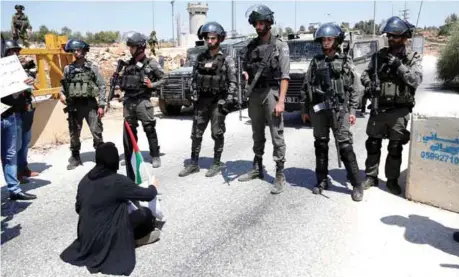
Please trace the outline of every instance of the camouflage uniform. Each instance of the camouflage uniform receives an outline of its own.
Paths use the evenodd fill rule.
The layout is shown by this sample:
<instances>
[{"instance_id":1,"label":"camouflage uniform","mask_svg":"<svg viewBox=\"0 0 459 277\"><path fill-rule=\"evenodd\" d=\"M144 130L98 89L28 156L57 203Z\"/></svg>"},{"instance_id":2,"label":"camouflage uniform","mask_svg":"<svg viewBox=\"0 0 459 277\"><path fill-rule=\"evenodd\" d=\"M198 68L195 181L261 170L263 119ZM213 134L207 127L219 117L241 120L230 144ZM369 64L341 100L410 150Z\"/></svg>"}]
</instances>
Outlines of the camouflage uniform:
<instances>
[{"instance_id":1,"label":"camouflage uniform","mask_svg":"<svg viewBox=\"0 0 459 277\"><path fill-rule=\"evenodd\" d=\"M263 177L262 170L262 157L264 153L264 148L266 140L265 135L265 126L268 125L270 130L273 146L273 157L276 164L276 175L278 180L284 187L285 183L285 178L283 174L286 148L284 137L284 125L283 114L276 116L275 111L275 107L280 96L280 81L283 79L290 80L289 72L290 70L289 49L287 43L272 35L269 42L263 42L260 38L256 38L251 41L243 55L242 59L243 70L249 73L249 83L251 83L259 65L269 45L274 43L274 51L268 63L261 76L250 95L248 102L248 111L251 122L254 143L253 150L255 154L254 163L254 169L246 174L240 177L238 181L247 181L257 177Z\"/></svg>"},{"instance_id":2,"label":"camouflage uniform","mask_svg":"<svg viewBox=\"0 0 459 277\"><path fill-rule=\"evenodd\" d=\"M225 121L229 106L232 102L236 94L237 86L236 71L234 59L230 56L225 55L221 50L212 58L209 49L203 53L199 54L193 68L192 87L197 90L198 99L194 104L194 114L191 138L192 140L191 158L192 162L178 175L182 177L199 171L198 161L203 135L210 120L211 123L211 136L215 143L214 148L214 162L211 168L205 176L210 177L215 176L220 170L222 165L220 160L224 145Z\"/></svg>"},{"instance_id":3,"label":"camouflage uniform","mask_svg":"<svg viewBox=\"0 0 459 277\"><path fill-rule=\"evenodd\" d=\"M150 37L148 41L148 43L150 46L151 50L154 56L155 55L156 57L155 49L155 45L158 44L157 38L156 36L156 32L154 31L152 31L150 35Z\"/></svg>"},{"instance_id":4,"label":"camouflage uniform","mask_svg":"<svg viewBox=\"0 0 459 277\"><path fill-rule=\"evenodd\" d=\"M29 38L27 30L31 30L32 28L29 21L28 16L23 13L15 13L12 18L11 27L12 28L13 40L17 41L20 37L23 42L24 46L28 47L30 45L28 40Z\"/></svg>"},{"instance_id":5,"label":"camouflage uniform","mask_svg":"<svg viewBox=\"0 0 459 277\"><path fill-rule=\"evenodd\" d=\"M137 62L135 58L131 58L124 69L122 74L120 87L124 92L124 104L123 116L130 126L137 142L137 133L138 121L141 121L149 143L150 156L154 159L159 159L159 144L155 126L156 122L154 115L154 108L150 99L154 90L160 87L164 81L163 77L164 73L157 61L151 58L144 57ZM143 82L144 77L148 77L153 83L152 89L146 87Z\"/></svg>"},{"instance_id":6,"label":"camouflage uniform","mask_svg":"<svg viewBox=\"0 0 459 277\"><path fill-rule=\"evenodd\" d=\"M308 106L307 109L310 110L313 133L315 140L314 144L316 159L316 172L317 184L313 191L315 193L319 193L328 187L327 177L328 173L328 155L330 135L330 128L332 128L340 153L340 157L346 168L348 177L353 187L361 186L361 179L355 153L353 149L353 138L350 128L349 116L356 114L359 98L357 79L355 73L355 69L351 58L343 54L339 49L333 57L327 57L323 54L314 57L305 76L303 87L305 88ZM329 100L325 88L327 85L331 85L330 89L334 90L338 99L338 109L335 120L331 109L326 109L315 112L313 106ZM323 84L324 80L320 75L329 73L331 84ZM333 121L336 120L336 129L333 128ZM317 92L316 88L321 91L325 92L325 94ZM354 200L361 197L352 196Z\"/></svg>"},{"instance_id":7,"label":"camouflage uniform","mask_svg":"<svg viewBox=\"0 0 459 277\"><path fill-rule=\"evenodd\" d=\"M106 103L106 87L103 76L101 75L97 66L89 61L85 60L84 64L80 66L75 63L65 66L64 70L63 83L61 94L66 96L67 107L64 109L68 114L69 129L70 137L70 148L72 152L72 157L75 158L82 164L79 156L79 152L81 147L80 138L83 121L85 119L89 127L93 137L93 146L96 150L96 147L104 142L102 137L103 127L101 120L97 113L98 108L104 108ZM99 103L96 99L98 91L99 93ZM69 165L68 169L72 169L76 166Z\"/></svg>"},{"instance_id":8,"label":"camouflage uniform","mask_svg":"<svg viewBox=\"0 0 459 277\"><path fill-rule=\"evenodd\" d=\"M388 182L388 188L392 185L398 187L397 181L400 175L403 145L408 143L410 138L410 133L406 128L409 120L409 116L415 103L415 91L422 81L422 66L420 54L407 49L398 56L402 64L396 69L392 68L388 63L388 58L389 48L387 47L380 50L373 55L368 67L363 73L361 77L362 84L367 88L374 80L374 66L376 57L378 66L377 71L380 82L381 94L379 98L379 113L376 115L371 114L368 123L366 132L368 136L366 143L367 154L365 174L368 176L364 186L367 188L378 183L378 173L381 151L382 139L386 138L389 139L388 150L388 155L386 161L385 172ZM396 188L394 191L400 193L400 188Z\"/></svg>"}]
</instances>

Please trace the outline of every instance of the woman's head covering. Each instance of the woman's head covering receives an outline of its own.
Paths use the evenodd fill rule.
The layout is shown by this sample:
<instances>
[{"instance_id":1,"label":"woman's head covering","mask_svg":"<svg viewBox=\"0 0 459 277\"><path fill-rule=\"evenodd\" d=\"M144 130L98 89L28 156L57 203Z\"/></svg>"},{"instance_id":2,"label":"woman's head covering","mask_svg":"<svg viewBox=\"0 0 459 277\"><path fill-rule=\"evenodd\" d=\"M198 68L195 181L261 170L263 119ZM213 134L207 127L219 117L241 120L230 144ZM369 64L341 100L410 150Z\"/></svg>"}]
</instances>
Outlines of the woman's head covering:
<instances>
[{"instance_id":1,"label":"woman's head covering","mask_svg":"<svg viewBox=\"0 0 459 277\"><path fill-rule=\"evenodd\" d=\"M102 166L107 169L111 169L117 171L119 168L119 154L117 149L114 143L110 142L108 142L101 144L96 150L96 165Z\"/></svg>"}]
</instances>

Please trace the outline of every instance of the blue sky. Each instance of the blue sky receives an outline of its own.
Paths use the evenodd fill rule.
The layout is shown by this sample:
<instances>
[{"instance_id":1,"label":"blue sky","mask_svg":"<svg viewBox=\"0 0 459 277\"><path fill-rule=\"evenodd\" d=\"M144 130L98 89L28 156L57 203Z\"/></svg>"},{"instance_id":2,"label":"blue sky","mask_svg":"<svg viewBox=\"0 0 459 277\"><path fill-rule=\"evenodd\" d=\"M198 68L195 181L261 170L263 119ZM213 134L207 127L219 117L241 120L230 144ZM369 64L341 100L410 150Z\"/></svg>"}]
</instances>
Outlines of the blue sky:
<instances>
[{"instance_id":1,"label":"blue sky","mask_svg":"<svg viewBox=\"0 0 459 277\"><path fill-rule=\"evenodd\" d=\"M38 30L39 25L45 25L50 29L60 30L65 25L73 31L90 32L109 30L124 32L133 30L148 34L153 28L153 19L158 38L167 39L172 37L171 6L170 1L108 1L7 1L1 0L1 30L9 30L11 17L14 12L14 4L21 4L25 6L25 12L29 17L34 30ZM298 29L301 24L307 26L313 22L324 22L328 21L345 22L350 22L352 27L356 21L373 19L373 1L297 1L296 24ZM248 23L244 13L250 6L257 3L264 3L275 12L276 23L283 27L295 27L295 1L236 1L236 28L239 33L253 33L253 29ZM459 11L459 1L424 1L419 21L419 26L438 26L444 24L444 20L450 13ZM231 1L217 1L201 1L208 3L209 9L207 17L208 21L219 21L227 31L231 29ZM400 10L404 8L405 1L377 1L376 22L391 16L400 14ZM182 25L182 30L189 31L188 23L189 17L186 9L188 1L182 1L176 0L174 6L175 14L180 14ZM407 1L407 7L410 11L410 21L415 25L421 1Z\"/></svg>"}]
</instances>

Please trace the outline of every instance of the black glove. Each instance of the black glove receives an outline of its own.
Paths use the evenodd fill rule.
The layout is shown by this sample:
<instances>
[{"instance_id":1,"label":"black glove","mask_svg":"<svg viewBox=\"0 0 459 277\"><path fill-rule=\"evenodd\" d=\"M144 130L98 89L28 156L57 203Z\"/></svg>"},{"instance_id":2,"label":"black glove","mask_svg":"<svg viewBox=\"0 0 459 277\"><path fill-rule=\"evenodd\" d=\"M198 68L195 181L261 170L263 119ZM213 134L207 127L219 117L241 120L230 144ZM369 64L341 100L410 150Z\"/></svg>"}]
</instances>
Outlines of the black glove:
<instances>
[{"instance_id":1,"label":"black glove","mask_svg":"<svg viewBox=\"0 0 459 277\"><path fill-rule=\"evenodd\" d=\"M394 56L390 54L388 56L388 64L393 70L397 70L401 65L402 64L400 59L399 58Z\"/></svg>"},{"instance_id":2,"label":"black glove","mask_svg":"<svg viewBox=\"0 0 459 277\"><path fill-rule=\"evenodd\" d=\"M229 112L228 104L226 100L220 99L217 103L219 112L222 114L226 116Z\"/></svg>"}]
</instances>

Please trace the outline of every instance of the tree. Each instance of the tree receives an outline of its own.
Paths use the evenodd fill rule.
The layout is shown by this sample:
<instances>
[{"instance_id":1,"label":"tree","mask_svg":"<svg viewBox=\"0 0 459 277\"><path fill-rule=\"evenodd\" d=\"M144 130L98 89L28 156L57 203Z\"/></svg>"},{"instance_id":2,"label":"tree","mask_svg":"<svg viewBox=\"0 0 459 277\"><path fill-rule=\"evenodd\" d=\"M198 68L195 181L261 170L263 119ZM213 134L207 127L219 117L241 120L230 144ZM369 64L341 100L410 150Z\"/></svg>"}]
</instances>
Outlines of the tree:
<instances>
[{"instance_id":1,"label":"tree","mask_svg":"<svg viewBox=\"0 0 459 277\"><path fill-rule=\"evenodd\" d=\"M445 19L445 25L441 26L438 35L441 36L450 36L453 28L458 21L458 18L456 14L454 13L450 15Z\"/></svg>"},{"instance_id":2,"label":"tree","mask_svg":"<svg viewBox=\"0 0 459 277\"><path fill-rule=\"evenodd\" d=\"M72 30L65 26L66 27L62 27L61 30L61 35L64 35L68 37L71 37L72 31Z\"/></svg>"},{"instance_id":3,"label":"tree","mask_svg":"<svg viewBox=\"0 0 459 277\"><path fill-rule=\"evenodd\" d=\"M286 27L285 29L285 33L288 35L289 34L293 34L294 32L292 28L290 27Z\"/></svg>"},{"instance_id":4,"label":"tree","mask_svg":"<svg viewBox=\"0 0 459 277\"><path fill-rule=\"evenodd\" d=\"M303 25L301 25L299 29L300 32L305 32L306 30L305 26Z\"/></svg>"},{"instance_id":5,"label":"tree","mask_svg":"<svg viewBox=\"0 0 459 277\"><path fill-rule=\"evenodd\" d=\"M347 22L342 22L340 26L341 28L341 30L342 28L344 32L348 32L350 29L350 24Z\"/></svg>"}]
</instances>

